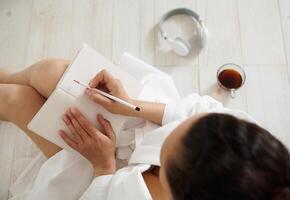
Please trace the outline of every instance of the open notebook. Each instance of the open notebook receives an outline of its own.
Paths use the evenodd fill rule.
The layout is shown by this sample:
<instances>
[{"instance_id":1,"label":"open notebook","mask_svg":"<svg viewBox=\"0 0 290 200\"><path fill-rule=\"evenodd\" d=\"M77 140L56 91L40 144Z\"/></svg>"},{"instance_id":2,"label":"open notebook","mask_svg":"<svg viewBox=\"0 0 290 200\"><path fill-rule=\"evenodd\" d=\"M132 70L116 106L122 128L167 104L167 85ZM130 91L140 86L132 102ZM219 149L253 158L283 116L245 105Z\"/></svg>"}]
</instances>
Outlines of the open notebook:
<instances>
[{"instance_id":1,"label":"open notebook","mask_svg":"<svg viewBox=\"0 0 290 200\"><path fill-rule=\"evenodd\" d=\"M66 149L71 150L71 148L63 142L62 138L57 134L60 129L64 130L68 133L70 133L62 119L63 114L65 113L66 109L73 106L79 109L90 122L98 128L100 127L96 120L97 113L101 114L110 121L115 133L119 131L126 119L126 117L124 116L112 114L99 105L90 100L84 93L85 88L75 83L73 80L78 80L87 83L99 72L103 69L107 70L116 78L120 79L129 96L133 98L137 98L142 88L141 84L134 77L124 70L99 54L95 50L84 44L82 48L78 53L71 65L66 70L62 78L57 85L54 91L39 111L34 117L28 125L29 129L57 145ZM125 53L120 60L120 64L131 62L126 59L133 59Z\"/></svg>"}]
</instances>

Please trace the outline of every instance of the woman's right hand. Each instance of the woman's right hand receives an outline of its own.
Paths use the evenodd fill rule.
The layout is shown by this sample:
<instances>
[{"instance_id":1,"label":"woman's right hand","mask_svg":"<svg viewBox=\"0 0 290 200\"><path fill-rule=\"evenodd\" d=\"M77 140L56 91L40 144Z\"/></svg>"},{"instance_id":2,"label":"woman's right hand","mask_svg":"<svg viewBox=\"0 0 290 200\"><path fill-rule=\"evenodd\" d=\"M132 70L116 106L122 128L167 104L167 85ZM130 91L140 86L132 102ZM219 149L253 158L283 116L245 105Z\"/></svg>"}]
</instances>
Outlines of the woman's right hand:
<instances>
[{"instance_id":1,"label":"woman's right hand","mask_svg":"<svg viewBox=\"0 0 290 200\"><path fill-rule=\"evenodd\" d=\"M93 101L98 104L99 104L112 113L116 114L129 115L129 113L133 111L132 110L126 106L125 106L106 97L105 97L97 92L96 92L94 88L101 90L130 103L134 104L132 99L130 99L130 98L123 87L121 82L117 79L112 76L108 71L104 70L101 71L90 81L89 86L92 88L86 89L86 95Z\"/></svg>"}]
</instances>

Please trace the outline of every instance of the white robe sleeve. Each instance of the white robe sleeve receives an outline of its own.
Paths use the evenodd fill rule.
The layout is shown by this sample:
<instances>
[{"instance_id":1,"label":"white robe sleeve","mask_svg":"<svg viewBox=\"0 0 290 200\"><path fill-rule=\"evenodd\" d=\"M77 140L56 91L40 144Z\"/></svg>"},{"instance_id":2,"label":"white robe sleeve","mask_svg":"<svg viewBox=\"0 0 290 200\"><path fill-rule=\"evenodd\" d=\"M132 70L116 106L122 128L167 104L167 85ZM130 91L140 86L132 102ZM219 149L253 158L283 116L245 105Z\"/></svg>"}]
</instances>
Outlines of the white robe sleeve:
<instances>
[{"instance_id":1,"label":"white robe sleeve","mask_svg":"<svg viewBox=\"0 0 290 200\"><path fill-rule=\"evenodd\" d=\"M91 184L85 192L81 197L80 200L92 200L96 199L99 200L103 200L107 199L107 194L110 182L113 176L114 175L103 175L105 176L100 176L95 178Z\"/></svg>"},{"instance_id":2,"label":"white robe sleeve","mask_svg":"<svg viewBox=\"0 0 290 200\"><path fill-rule=\"evenodd\" d=\"M207 96L200 96L197 94L192 94L178 101L166 104L164 113L162 121L162 126L146 134L143 139L140 143L136 145L136 148L130 158L129 164L135 164L139 163L148 164L152 164L158 166L160 165L160 153L161 147L168 136L180 123L189 117L199 113L205 112L210 113L219 113L230 114L240 119L259 124L255 120L244 111L225 108L222 104L211 97Z\"/></svg>"},{"instance_id":3,"label":"white robe sleeve","mask_svg":"<svg viewBox=\"0 0 290 200\"><path fill-rule=\"evenodd\" d=\"M171 102L167 104L166 104L162 121L162 125L165 125L177 120L184 119L199 113L205 112L209 112L224 113L230 114L241 119L247 120L251 122L257 123L254 119L245 112L244 111L225 108L222 104L211 97L209 96L201 96L196 93L194 93L184 98L177 102Z\"/></svg>"}]
</instances>

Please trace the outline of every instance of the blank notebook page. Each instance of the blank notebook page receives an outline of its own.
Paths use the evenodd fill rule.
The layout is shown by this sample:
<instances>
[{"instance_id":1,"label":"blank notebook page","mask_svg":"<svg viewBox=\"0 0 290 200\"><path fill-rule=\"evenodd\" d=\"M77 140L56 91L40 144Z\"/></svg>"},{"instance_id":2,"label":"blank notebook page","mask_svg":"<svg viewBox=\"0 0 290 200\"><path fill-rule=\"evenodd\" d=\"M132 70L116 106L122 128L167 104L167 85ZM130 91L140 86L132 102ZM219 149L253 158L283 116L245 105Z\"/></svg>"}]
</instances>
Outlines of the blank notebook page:
<instances>
[{"instance_id":1,"label":"blank notebook page","mask_svg":"<svg viewBox=\"0 0 290 200\"><path fill-rule=\"evenodd\" d=\"M85 88L73 82L74 79L87 83L98 73L103 69L108 70L115 77L121 80L125 89L130 97L137 98L141 90L141 84L128 73L112 63L85 44L82 49L81 49L73 62L68 68L59 82L56 89L31 121L28 126L29 129L50 141L66 149L70 149L62 140L57 133L60 129L69 133L69 131L62 120L62 116L69 107L77 107L83 114L95 127L100 128L96 120L97 113L101 114L110 121L113 128L116 133L121 129L126 117L120 115L116 115L109 112L101 106L93 102L84 94ZM118 141L118 133L116 135Z\"/></svg>"},{"instance_id":2,"label":"blank notebook page","mask_svg":"<svg viewBox=\"0 0 290 200\"><path fill-rule=\"evenodd\" d=\"M141 89L140 83L127 72L114 64L110 61L99 54L93 49L86 45L85 44L78 54L74 61L66 71L65 74L59 83L58 86L72 95L77 97L78 96L83 95L84 88L75 86L78 85L72 81L75 79L87 84L88 84L91 79L102 70L105 69L109 71L116 78L120 79L129 96L133 98L137 98Z\"/></svg>"}]
</instances>

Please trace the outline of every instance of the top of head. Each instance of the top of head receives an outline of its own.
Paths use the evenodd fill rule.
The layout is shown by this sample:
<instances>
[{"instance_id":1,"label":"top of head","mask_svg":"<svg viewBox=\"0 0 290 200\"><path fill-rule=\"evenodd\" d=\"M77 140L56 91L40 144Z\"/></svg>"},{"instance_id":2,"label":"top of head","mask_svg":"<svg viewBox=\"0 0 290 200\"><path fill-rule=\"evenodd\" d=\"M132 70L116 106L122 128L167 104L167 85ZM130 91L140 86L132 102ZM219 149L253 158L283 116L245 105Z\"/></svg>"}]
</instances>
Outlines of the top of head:
<instances>
[{"instance_id":1,"label":"top of head","mask_svg":"<svg viewBox=\"0 0 290 200\"><path fill-rule=\"evenodd\" d=\"M169 37L163 28L163 24L164 24L166 20L173 16L180 14L182 14L187 15L191 17L197 22L198 26L198 44L197 42L198 47L202 48L205 46L206 42L207 30L204 25L198 14L191 10L186 8L178 8L168 12L162 16L159 22L159 27L160 33L162 38L169 41L174 52L181 56L185 56L189 54L191 50L192 49L190 43L184 40L185 39L177 38L173 39Z\"/></svg>"}]
</instances>

